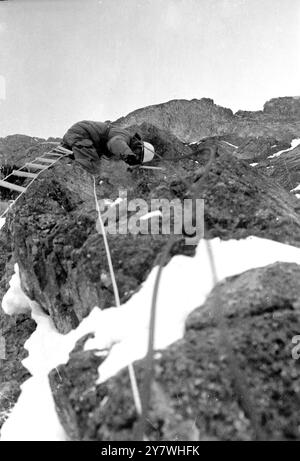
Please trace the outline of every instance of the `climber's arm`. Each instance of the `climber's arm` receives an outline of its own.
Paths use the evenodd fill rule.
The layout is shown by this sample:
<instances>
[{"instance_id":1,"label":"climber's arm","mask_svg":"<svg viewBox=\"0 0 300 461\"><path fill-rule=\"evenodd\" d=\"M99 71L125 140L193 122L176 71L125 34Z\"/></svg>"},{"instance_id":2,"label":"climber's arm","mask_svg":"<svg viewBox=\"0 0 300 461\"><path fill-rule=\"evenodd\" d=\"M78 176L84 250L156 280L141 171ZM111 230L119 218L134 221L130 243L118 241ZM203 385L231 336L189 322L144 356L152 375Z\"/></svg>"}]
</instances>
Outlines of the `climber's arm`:
<instances>
[{"instance_id":1,"label":"climber's arm","mask_svg":"<svg viewBox=\"0 0 300 461\"><path fill-rule=\"evenodd\" d=\"M139 159L138 158L130 148L128 144L125 139L118 135L113 137L108 141L107 146L109 151L114 155L127 163L131 165L137 164L139 163Z\"/></svg>"}]
</instances>

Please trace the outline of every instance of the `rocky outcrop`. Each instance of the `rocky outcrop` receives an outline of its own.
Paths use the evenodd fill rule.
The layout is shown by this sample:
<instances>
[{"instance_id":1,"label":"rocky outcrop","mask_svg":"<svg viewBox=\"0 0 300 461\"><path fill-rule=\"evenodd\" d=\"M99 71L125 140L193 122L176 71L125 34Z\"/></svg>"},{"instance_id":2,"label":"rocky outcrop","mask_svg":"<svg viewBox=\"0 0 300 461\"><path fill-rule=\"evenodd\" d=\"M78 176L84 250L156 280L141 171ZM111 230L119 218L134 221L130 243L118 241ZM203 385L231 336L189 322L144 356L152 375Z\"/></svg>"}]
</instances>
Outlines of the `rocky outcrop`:
<instances>
[{"instance_id":1,"label":"rocky outcrop","mask_svg":"<svg viewBox=\"0 0 300 461\"><path fill-rule=\"evenodd\" d=\"M269 164L268 174L277 181L288 190L291 190L297 187L300 183L300 146L288 152L283 153L277 158L273 158Z\"/></svg>"},{"instance_id":2,"label":"rocky outcrop","mask_svg":"<svg viewBox=\"0 0 300 461\"><path fill-rule=\"evenodd\" d=\"M280 118L285 118L299 120L300 118L300 95L295 97L283 97L271 99L271 100L266 102L264 106L264 113L269 114L275 117Z\"/></svg>"},{"instance_id":3,"label":"rocky outcrop","mask_svg":"<svg viewBox=\"0 0 300 461\"><path fill-rule=\"evenodd\" d=\"M247 160L253 162L259 162L280 151L290 148L290 142L286 140L282 140L280 141L274 137L261 136L255 137L248 136L244 137L232 135L226 135L222 136L214 136L202 139L195 143L191 143L190 146L195 150L199 149L205 144L210 144L218 146L218 152L221 154L228 153L241 160Z\"/></svg>"},{"instance_id":4,"label":"rocky outcrop","mask_svg":"<svg viewBox=\"0 0 300 461\"><path fill-rule=\"evenodd\" d=\"M29 377L29 373L23 366L21 362L27 355L27 351L23 348L25 342L30 336L35 328L35 322L31 319L29 315L23 315L11 317L7 315L0 309L0 340L4 340L1 344L5 357L0 357L0 428L8 416L20 393L20 385ZM10 234L6 226L1 229L0 238L0 293L1 301L9 286L9 282L13 272L12 243Z\"/></svg>"},{"instance_id":5,"label":"rocky outcrop","mask_svg":"<svg viewBox=\"0 0 300 461\"><path fill-rule=\"evenodd\" d=\"M293 97L282 97L274 98L266 102L263 107L263 111L246 111L240 110L235 114L241 117L264 120L266 116L271 117L275 119L283 121L288 119L293 120L299 120L300 116L300 96Z\"/></svg>"},{"instance_id":6,"label":"rocky outcrop","mask_svg":"<svg viewBox=\"0 0 300 461\"><path fill-rule=\"evenodd\" d=\"M300 184L299 147L273 158L268 156L290 147L291 139L300 137L299 102L297 98L278 98L265 104L263 111L233 113L210 100L174 101L138 110L117 122L154 144L162 160L157 158L151 163L163 170L130 169L124 162L100 160L95 177L97 199L118 200L119 192L126 190L128 200L141 197L149 206L152 199L204 199L205 238L240 239L250 236L263 237L300 247L300 202L290 190ZM252 440L254 436L247 414L233 388L226 357L219 359L218 327L212 314L216 305L221 303L227 320L228 333L245 377L250 396L255 403L262 432L268 438L299 439L299 363L291 358L291 338L299 333L299 267L295 264L280 263L259 269L254 269L219 283L205 303L194 311L187 320L184 338L164 350L155 362L149 425L146 432L150 440ZM75 328L95 305L104 310L114 305L114 297L102 237L97 230L93 177L70 160L64 159L47 171L43 172L8 214L7 225L0 233L0 292L4 296L15 262L19 263L23 291L50 316L59 332L64 334ZM123 370L103 384L96 384L98 366L104 358L84 349L87 336L78 341L67 364L50 373L50 382L61 422L72 440L125 440L134 438L136 420L127 375ZM169 238L159 230L158 235L144 234L108 235L121 302L125 302L138 290L160 258ZM20 363L27 353L23 344L37 326L27 315L9 317L0 312L0 329L6 340L6 360L1 361L0 388L0 426L20 394L20 384L30 376ZM3 162L12 161L19 165L52 147L43 140L18 135L0 139ZM185 245L182 234L172 249L170 259L176 254L194 255L194 246ZM201 179L208 161L207 147L213 147L218 154L204 183ZM135 363L139 384L144 376L144 361ZM116 219L131 218L133 211L118 214Z\"/></svg>"},{"instance_id":7,"label":"rocky outcrop","mask_svg":"<svg viewBox=\"0 0 300 461\"><path fill-rule=\"evenodd\" d=\"M125 126L147 122L155 125L162 129L168 130L184 142L195 142L204 137L221 136L228 135L242 137L274 137L279 141L289 142L294 138L298 137L300 132L299 98L281 98L273 99L265 104L264 110L255 112L239 111L235 114L229 109L216 105L212 99L203 98L190 100L173 100L168 102L139 109L119 119L115 123Z\"/></svg>"},{"instance_id":8,"label":"rocky outcrop","mask_svg":"<svg viewBox=\"0 0 300 461\"><path fill-rule=\"evenodd\" d=\"M279 141L275 138L263 137L251 137L242 139L240 144L235 152L235 154L239 159L250 160L254 162L263 160L281 150L290 148L290 142L283 140Z\"/></svg>"},{"instance_id":9,"label":"rocky outcrop","mask_svg":"<svg viewBox=\"0 0 300 461\"><path fill-rule=\"evenodd\" d=\"M108 271L102 238L98 235L95 227L96 217L92 178L84 170L65 161L61 162L35 181L26 194L16 205L11 220L15 258L19 263L24 290L28 296L38 302L52 318L58 330L65 333L76 326L90 311L95 305L105 309L114 303L112 288L100 282L107 277ZM245 163L225 154L217 159L204 185L198 188L198 181L194 176L195 168L199 168L207 162L207 156L191 153L162 163L164 171L129 170L123 162L110 162L100 165L101 174L98 179L97 197L118 199L120 189L126 189L128 200L138 197L144 199L151 207L151 198L184 199L191 196L186 184L194 184L194 198L204 198L205 205L206 237L243 238L252 235L269 238L296 246L300 246L300 218L298 212L299 202L277 184L263 176ZM110 235L113 262L123 303L139 287L157 261L167 239L168 235ZM158 140L157 130L151 140L166 158L171 144L166 144L163 152L164 132ZM191 251L191 247L179 245L173 252Z\"/></svg>"},{"instance_id":10,"label":"rocky outcrop","mask_svg":"<svg viewBox=\"0 0 300 461\"><path fill-rule=\"evenodd\" d=\"M97 218L94 198L92 177L79 166L75 166L66 160L41 175L28 190L26 194L15 207L11 222L14 244L15 257L19 264L24 288L29 297L37 301L52 318L58 330L65 333L76 326L90 311L96 305L103 309L114 304L112 286L100 281L108 278L108 269L102 237L97 233L95 225ZM115 268L122 302L126 300L140 285L157 262L160 251L167 239L167 235L117 235L110 236L113 263ZM167 171L128 170L125 163L116 161L98 163L101 173L97 180L97 196L101 198L116 200L120 190L126 190L128 200L138 197L146 200L150 207L151 198L175 198L176 194L171 187L174 176L173 170ZM151 138L162 155L175 155L177 146L168 139L164 140L164 132L157 140L157 129L152 130L148 127ZM192 152L187 146L182 146L182 152ZM186 160L191 164L194 160Z\"/></svg>"},{"instance_id":11,"label":"rocky outcrop","mask_svg":"<svg viewBox=\"0 0 300 461\"><path fill-rule=\"evenodd\" d=\"M254 436L248 417L232 384L231 373L225 353L219 341L219 330L213 314L216 304L221 304L227 320L228 335L235 351L238 365L242 368L246 382L246 389L257 410L262 439L299 439L300 408L299 389L300 368L298 362L292 358L292 338L300 332L300 292L299 283L300 269L298 265L281 263L250 271L223 282L214 289L205 304L193 312L187 319L184 338L160 353L154 364L154 378L151 393L151 407L148 415L147 436L150 440L184 440L252 440ZM82 351L86 338L71 352L69 362L50 373L50 381L61 421L71 440L134 440L137 422L135 410L132 402L128 372L124 370L103 384L96 385L97 369L103 358L95 356L92 351ZM142 360L134 364L140 386L144 375L145 365Z\"/></svg>"},{"instance_id":12,"label":"rocky outcrop","mask_svg":"<svg viewBox=\"0 0 300 461\"><path fill-rule=\"evenodd\" d=\"M4 138L0 138L0 162L1 166L7 164L20 166L24 164L26 160L29 161L35 158L43 152L52 148L51 142L60 142L60 138L50 138L47 140L39 138L16 134L17 135L11 135Z\"/></svg>"},{"instance_id":13,"label":"rocky outcrop","mask_svg":"<svg viewBox=\"0 0 300 461\"><path fill-rule=\"evenodd\" d=\"M190 142L197 141L201 138L207 136L212 136L220 132L215 132L214 127L218 124L225 126L232 120L233 114L231 110L215 105L213 99L204 98L200 100L194 99L190 101L184 100L175 100L137 110L118 120L115 123L125 126L146 122L157 126L162 129L168 130L183 141Z\"/></svg>"}]
</instances>

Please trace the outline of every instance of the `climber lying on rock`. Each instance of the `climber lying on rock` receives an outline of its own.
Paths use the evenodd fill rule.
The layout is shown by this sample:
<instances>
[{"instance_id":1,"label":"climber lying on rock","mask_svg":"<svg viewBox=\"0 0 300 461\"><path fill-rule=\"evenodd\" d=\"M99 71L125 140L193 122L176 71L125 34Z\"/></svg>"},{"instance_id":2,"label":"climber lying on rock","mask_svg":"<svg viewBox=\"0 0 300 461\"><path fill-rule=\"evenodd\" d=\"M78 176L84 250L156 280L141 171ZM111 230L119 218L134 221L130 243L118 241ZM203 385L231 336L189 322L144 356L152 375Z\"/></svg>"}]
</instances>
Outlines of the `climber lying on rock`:
<instances>
[{"instance_id":1,"label":"climber lying on rock","mask_svg":"<svg viewBox=\"0 0 300 461\"><path fill-rule=\"evenodd\" d=\"M75 160L79 163L91 173L95 172L95 163L103 156L107 158L115 157L127 163L132 166L141 164L149 161L153 158L155 153L154 148L150 143L142 141L141 137L136 133L133 137L129 132L124 129L101 122L84 120L76 123L70 127L64 136L62 146L73 151Z\"/></svg>"}]
</instances>

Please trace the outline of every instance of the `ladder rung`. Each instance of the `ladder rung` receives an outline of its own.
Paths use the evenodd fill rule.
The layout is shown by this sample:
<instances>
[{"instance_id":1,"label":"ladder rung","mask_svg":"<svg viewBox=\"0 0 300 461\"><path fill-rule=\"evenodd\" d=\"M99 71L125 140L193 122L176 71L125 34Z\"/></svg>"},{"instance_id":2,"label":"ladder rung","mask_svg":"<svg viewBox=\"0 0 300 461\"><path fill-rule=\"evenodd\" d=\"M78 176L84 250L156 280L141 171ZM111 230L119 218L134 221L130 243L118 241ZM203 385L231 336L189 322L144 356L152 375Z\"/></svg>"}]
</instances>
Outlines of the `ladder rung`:
<instances>
[{"instance_id":1,"label":"ladder rung","mask_svg":"<svg viewBox=\"0 0 300 461\"><path fill-rule=\"evenodd\" d=\"M58 151L60 152L72 154L73 153L72 150L67 149L62 147L63 146L57 146L57 147L52 150L54 151Z\"/></svg>"},{"instance_id":2,"label":"ladder rung","mask_svg":"<svg viewBox=\"0 0 300 461\"><path fill-rule=\"evenodd\" d=\"M48 159L43 157L37 157L35 160L43 161L47 163L51 163L50 164L54 162L56 160L52 159Z\"/></svg>"},{"instance_id":3,"label":"ladder rung","mask_svg":"<svg viewBox=\"0 0 300 461\"><path fill-rule=\"evenodd\" d=\"M43 164L45 165L40 164L30 163L26 163L24 166L24 167L28 167L38 169L44 170L43 169L47 168L47 165Z\"/></svg>"},{"instance_id":4,"label":"ladder rung","mask_svg":"<svg viewBox=\"0 0 300 461\"><path fill-rule=\"evenodd\" d=\"M62 157L62 154L55 153L51 151L47 152L43 155L47 156L51 155L52 156L58 157Z\"/></svg>"},{"instance_id":5,"label":"ladder rung","mask_svg":"<svg viewBox=\"0 0 300 461\"><path fill-rule=\"evenodd\" d=\"M165 168L161 167L151 166L141 166L139 167L143 169L156 170L160 170L165 171Z\"/></svg>"},{"instance_id":6,"label":"ladder rung","mask_svg":"<svg viewBox=\"0 0 300 461\"><path fill-rule=\"evenodd\" d=\"M12 175L21 177L36 178L37 176L37 174L29 172L22 171L18 170L13 170Z\"/></svg>"},{"instance_id":7,"label":"ladder rung","mask_svg":"<svg viewBox=\"0 0 300 461\"><path fill-rule=\"evenodd\" d=\"M54 145L60 145L60 142L48 141L46 141L39 144L44 145L51 144Z\"/></svg>"},{"instance_id":8,"label":"ladder rung","mask_svg":"<svg viewBox=\"0 0 300 461\"><path fill-rule=\"evenodd\" d=\"M23 192L27 189L26 188L9 182L2 180L0 180L0 186L3 187L10 189L15 190L19 192Z\"/></svg>"}]
</instances>

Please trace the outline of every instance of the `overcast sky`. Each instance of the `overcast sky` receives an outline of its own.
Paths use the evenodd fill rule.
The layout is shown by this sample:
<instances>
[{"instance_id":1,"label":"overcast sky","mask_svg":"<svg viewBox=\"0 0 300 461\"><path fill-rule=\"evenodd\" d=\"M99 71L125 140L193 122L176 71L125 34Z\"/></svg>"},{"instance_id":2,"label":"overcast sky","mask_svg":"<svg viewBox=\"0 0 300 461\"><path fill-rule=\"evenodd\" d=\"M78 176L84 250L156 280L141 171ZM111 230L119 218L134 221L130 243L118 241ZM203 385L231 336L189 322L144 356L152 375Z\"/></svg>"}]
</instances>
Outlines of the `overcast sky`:
<instances>
[{"instance_id":1,"label":"overcast sky","mask_svg":"<svg viewBox=\"0 0 300 461\"><path fill-rule=\"evenodd\" d=\"M241 109L260 110L265 101L273 97L289 95L300 95L300 0L9 0L0 2L0 137L16 133L45 137L62 135L70 125L81 119L112 120L138 108L178 98L188 99L210 97L218 104L236 110Z\"/></svg>"}]
</instances>

